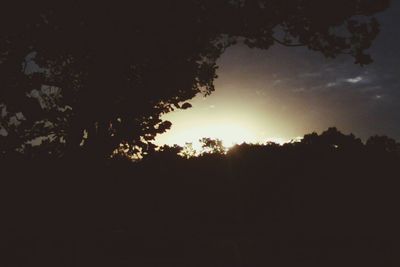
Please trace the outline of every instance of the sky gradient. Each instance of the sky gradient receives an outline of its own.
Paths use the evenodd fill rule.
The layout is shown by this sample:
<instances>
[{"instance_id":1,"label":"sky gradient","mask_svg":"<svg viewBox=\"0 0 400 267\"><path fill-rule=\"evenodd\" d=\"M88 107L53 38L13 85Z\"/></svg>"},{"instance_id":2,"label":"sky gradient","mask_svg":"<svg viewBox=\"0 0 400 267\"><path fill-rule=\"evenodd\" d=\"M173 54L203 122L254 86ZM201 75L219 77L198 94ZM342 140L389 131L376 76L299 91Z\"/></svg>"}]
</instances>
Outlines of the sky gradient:
<instances>
[{"instance_id":1,"label":"sky gradient","mask_svg":"<svg viewBox=\"0 0 400 267\"><path fill-rule=\"evenodd\" d=\"M228 147L232 143L273 141L281 143L314 131L321 132L331 126L335 126L344 133L353 133L364 140L374 134L387 135L400 141L400 70L398 66L400 58L400 41L398 24L400 26L400 1L392 1L392 6L377 16L381 24L381 32L368 52L372 55L374 63L363 67L354 64L354 59L348 56L341 56L335 59L326 59L321 54L301 47L291 48L275 45L268 50L250 49L243 45L239 44L229 48L218 61L219 68L217 72L219 77L215 80L216 91L206 98L199 96L189 102L194 106L190 109L171 112L162 118L172 121L172 129L156 138L156 144L182 145L186 142L195 142L202 137L209 137L222 139Z\"/></svg>"}]
</instances>

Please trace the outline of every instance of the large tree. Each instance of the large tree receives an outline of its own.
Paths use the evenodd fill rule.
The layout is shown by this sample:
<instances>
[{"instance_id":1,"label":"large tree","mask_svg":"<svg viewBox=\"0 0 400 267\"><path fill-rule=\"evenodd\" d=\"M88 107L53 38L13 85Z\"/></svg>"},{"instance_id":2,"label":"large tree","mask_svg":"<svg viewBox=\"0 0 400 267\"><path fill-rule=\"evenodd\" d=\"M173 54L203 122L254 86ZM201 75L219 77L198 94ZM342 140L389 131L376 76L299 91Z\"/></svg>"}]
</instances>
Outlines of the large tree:
<instances>
[{"instance_id":1,"label":"large tree","mask_svg":"<svg viewBox=\"0 0 400 267\"><path fill-rule=\"evenodd\" d=\"M345 53L353 56L356 63L361 65L370 63L371 59L365 52L379 32L379 24L372 15L387 8L389 0L175 0L125 2L85 1L74 1L39 3L32 1L21 6L2 8L0 12L0 151L3 155L15 152L30 153L32 140L42 138L47 152L59 155L75 154L79 151L89 151L106 158L118 147L125 151L146 150L156 134L164 132L171 124L160 119L161 115L174 109L191 107L185 102L200 92L208 96L214 89L213 82L216 77L216 61L225 49L239 40L253 48L267 49L276 43L287 46L304 46L330 57Z\"/></svg>"}]
</instances>

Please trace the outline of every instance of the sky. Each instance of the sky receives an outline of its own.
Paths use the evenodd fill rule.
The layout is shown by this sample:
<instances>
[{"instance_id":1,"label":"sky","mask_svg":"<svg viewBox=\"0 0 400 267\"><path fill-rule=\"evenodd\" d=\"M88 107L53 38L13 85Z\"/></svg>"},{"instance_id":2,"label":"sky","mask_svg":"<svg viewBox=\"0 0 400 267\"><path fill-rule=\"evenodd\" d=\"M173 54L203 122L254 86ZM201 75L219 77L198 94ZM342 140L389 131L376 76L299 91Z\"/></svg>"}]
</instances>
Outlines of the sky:
<instances>
[{"instance_id":1,"label":"sky","mask_svg":"<svg viewBox=\"0 0 400 267\"><path fill-rule=\"evenodd\" d=\"M267 50L251 49L241 44L228 48L218 61L219 68L217 72L219 77L215 80L216 91L206 98L200 95L191 100L192 109L173 111L162 118L172 122L172 128L156 138L156 144L183 145L187 142L195 143L202 137L220 138L227 147L235 143L272 141L280 143L292 140L314 131L320 133L333 125L345 133L352 133L364 140L375 134L384 135L400 140L400 70L399 66L400 56L400 1L393 0L391 7L377 16L381 24L381 32L368 51L375 61L371 64L363 67L354 64L354 59L349 56L340 56L335 59L327 59L321 54L302 47L286 47L275 45Z\"/></svg>"}]
</instances>

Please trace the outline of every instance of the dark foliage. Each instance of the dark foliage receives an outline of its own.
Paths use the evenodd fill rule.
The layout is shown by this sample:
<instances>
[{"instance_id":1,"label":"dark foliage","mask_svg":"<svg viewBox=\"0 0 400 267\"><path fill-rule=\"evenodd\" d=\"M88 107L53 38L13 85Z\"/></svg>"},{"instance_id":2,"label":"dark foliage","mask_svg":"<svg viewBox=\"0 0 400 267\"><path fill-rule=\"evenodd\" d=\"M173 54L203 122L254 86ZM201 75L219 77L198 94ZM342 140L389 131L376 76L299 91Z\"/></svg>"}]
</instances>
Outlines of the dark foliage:
<instances>
[{"instance_id":1,"label":"dark foliage","mask_svg":"<svg viewBox=\"0 0 400 267\"><path fill-rule=\"evenodd\" d=\"M323 133L306 135L302 142L283 145L239 145L226 154L210 154L188 159L176 155L180 148L167 148L137 163L115 160L101 166L84 162L75 162L72 169L65 161L55 160L16 162L3 167L1 181L2 211L0 248L2 253L0 266L211 266L399 266L400 222L397 212L400 199L398 192L400 157L398 146L393 150L393 140L386 137L373 137L365 145L352 135L344 135L332 127Z\"/></svg>"}]
</instances>

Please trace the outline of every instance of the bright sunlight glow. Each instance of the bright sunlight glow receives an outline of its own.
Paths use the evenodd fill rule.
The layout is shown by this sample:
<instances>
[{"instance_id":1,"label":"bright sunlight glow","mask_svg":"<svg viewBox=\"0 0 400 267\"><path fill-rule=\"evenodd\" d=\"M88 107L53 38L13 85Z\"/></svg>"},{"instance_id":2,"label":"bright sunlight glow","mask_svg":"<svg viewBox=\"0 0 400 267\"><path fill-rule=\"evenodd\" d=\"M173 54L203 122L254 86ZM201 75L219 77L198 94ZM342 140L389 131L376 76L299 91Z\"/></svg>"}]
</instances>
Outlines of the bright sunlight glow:
<instances>
[{"instance_id":1,"label":"bright sunlight glow","mask_svg":"<svg viewBox=\"0 0 400 267\"><path fill-rule=\"evenodd\" d=\"M205 125L200 125L196 127L189 128L173 135L174 136L169 136L168 140L162 140L170 145L176 144L184 147L186 143L192 143L193 148L198 151L201 150L201 145L199 141L201 138L206 137L213 139L217 139L221 140L226 148L230 148L236 144L240 144L244 142L252 143L257 142L257 137L252 133L251 129L249 129L245 126L238 123L228 122L222 122L218 123L212 123Z\"/></svg>"}]
</instances>

